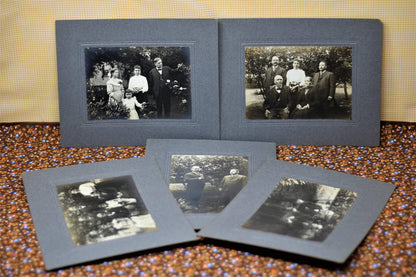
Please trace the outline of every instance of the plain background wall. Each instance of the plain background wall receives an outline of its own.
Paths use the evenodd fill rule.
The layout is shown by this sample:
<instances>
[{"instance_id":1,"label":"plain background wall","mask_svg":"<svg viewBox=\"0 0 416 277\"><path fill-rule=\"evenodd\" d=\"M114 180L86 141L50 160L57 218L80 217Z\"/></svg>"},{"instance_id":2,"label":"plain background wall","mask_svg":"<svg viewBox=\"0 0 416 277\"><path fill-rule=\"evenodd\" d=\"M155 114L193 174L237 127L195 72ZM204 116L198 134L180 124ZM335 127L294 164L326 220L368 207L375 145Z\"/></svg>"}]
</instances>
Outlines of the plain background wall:
<instances>
[{"instance_id":1,"label":"plain background wall","mask_svg":"<svg viewBox=\"0 0 416 277\"><path fill-rule=\"evenodd\" d=\"M416 54L416 0L292 0L288 1L274 0L253 1L173 0L166 1L158 0L98 0L34 0L30 1L12 0L0 0L0 122L59 122L58 84L57 75L55 37L55 20L86 19L149 18L271 18L363 18L380 19L383 24L383 53L381 121L395 121L416 122L415 70Z\"/></svg>"}]
</instances>

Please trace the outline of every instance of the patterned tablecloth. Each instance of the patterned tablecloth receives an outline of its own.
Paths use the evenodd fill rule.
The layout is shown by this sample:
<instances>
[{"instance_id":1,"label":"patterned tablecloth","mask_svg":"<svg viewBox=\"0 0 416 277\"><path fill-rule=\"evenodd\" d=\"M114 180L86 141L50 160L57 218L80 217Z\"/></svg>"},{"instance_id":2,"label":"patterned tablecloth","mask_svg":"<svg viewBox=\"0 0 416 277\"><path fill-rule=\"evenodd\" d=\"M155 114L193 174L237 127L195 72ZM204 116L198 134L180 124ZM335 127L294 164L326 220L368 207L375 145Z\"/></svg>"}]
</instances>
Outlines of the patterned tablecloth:
<instances>
[{"instance_id":1,"label":"patterned tablecloth","mask_svg":"<svg viewBox=\"0 0 416 277\"><path fill-rule=\"evenodd\" d=\"M416 271L416 227L415 223L416 211L416 125L407 123L390 123L384 122L381 126L381 143L379 147L323 146L277 146L277 159L302 164L329 169L392 183L397 186L385 208L366 237L344 265L328 267L322 264L309 263L300 259L288 259L280 253L262 252L253 252L243 246L234 248L201 240L197 244L150 251L72 267L56 271L46 272L27 202L21 177L22 172L54 167L144 156L145 147L112 147L62 148L60 142L60 132L59 125L0 125L0 173L0 276L177 276L361 276L412 276Z\"/></svg>"}]
</instances>

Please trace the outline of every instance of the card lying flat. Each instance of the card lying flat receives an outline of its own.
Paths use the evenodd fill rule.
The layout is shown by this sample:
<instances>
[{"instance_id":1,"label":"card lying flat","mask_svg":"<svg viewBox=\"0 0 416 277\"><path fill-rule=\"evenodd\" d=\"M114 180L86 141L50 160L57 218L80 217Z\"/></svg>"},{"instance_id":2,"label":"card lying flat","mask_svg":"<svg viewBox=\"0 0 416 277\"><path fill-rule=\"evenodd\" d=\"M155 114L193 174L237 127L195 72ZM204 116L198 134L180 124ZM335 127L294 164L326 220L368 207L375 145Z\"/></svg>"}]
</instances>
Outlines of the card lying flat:
<instances>
[{"instance_id":1,"label":"card lying flat","mask_svg":"<svg viewBox=\"0 0 416 277\"><path fill-rule=\"evenodd\" d=\"M151 156L155 158L161 168L163 177L180 206L195 229L200 229L217 215L239 192L246 184L248 180L261 165L268 159L276 159L276 147L274 143L256 142L228 141L200 140L180 140L148 139L146 146L146 156Z\"/></svg>"},{"instance_id":2,"label":"card lying flat","mask_svg":"<svg viewBox=\"0 0 416 277\"><path fill-rule=\"evenodd\" d=\"M138 158L64 167L23 173L23 181L36 231L45 264L47 270L59 268L90 261L133 252L193 241L198 239L195 234L193 228L185 218L171 194L165 185L155 161L149 158Z\"/></svg>"},{"instance_id":3,"label":"card lying flat","mask_svg":"<svg viewBox=\"0 0 416 277\"><path fill-rule=\"evenodd\" d=\"M384 207L395 187L391 184L327 170L274 160L268 160L256 173L236 198L224 210L221 214L201 230L198 234L203 237L239 243L297 254L336 263L343 263L366 235Z\"/></svg>"}]
</instances>

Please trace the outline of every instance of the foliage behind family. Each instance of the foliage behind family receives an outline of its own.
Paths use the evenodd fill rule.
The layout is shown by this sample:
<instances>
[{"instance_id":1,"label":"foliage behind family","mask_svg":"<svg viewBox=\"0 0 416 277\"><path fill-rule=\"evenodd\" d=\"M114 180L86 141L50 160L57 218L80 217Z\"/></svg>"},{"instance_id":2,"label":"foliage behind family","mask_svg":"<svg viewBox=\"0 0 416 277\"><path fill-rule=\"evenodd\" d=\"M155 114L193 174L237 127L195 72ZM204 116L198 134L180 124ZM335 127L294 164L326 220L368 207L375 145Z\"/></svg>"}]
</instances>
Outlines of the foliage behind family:
<instances>
[{"instance_id":1,"label":"foliage behind family","mask_svg":"<svg viewBox=\"0 0 416 277\"><path fill-rule=\"evenodd\" d=\"M186 118L190 118L191 112L190 85L190 73L189 48L185 47L94 47L85 49L88 120L117 119Z\"/></svg>"},{"instance_id":2,"label":"foliage behind family","mask_svg":"<svg viewBox=\"0 0 416 277\"><path fill-rule=\"evenodd\" d=\"M270 47L246 47L246 88L247 96L246 115L247 119L260 119L256 113L262 101L263 118L268 119L323 119L327 118L336 119L351 119L352 59L352 47L308 46L272 46ZM255 96L262 95L262 99Z\"/></svg>"}]
</instances>

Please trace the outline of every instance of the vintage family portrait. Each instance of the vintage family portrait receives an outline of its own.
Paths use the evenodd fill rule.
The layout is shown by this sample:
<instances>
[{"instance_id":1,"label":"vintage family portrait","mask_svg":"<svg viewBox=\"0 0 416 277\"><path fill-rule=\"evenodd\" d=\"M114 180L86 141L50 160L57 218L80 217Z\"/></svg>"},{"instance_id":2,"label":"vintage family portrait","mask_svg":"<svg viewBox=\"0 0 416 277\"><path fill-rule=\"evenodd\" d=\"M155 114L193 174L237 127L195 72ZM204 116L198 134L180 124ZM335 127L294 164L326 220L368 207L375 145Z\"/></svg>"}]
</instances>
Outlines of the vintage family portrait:
<instances>
[{"instance_id":1,"label":"vintage family portrait","mask_svg":"<svg viewBox=\"0 0 416 277\"><path fill-rule=\"evenodd\" d=\"M358 193L351 191L319 184L312 183L292 178L283 178L271 194L255 213L241 226L244 228L279 234L314 241L324 241L342 219L357 197Z\"/></svg>"},{"instance_id":2,"label":"vintage family portrait","mask_svg":"<svg viewBox=\"0 0 416 277\"><path fill-rule=\"evenodd\" d=\"M144 119L186 119L191 118L191 76L190 53L189 47L156 47L125 46L121 47L88 47L84 49L85 56L88 120L122 119L135 120Z\"/></svg>"},{"instance_id":3,"label":"vintage family portrait","mask_svg":"<svg viewBox=\"0 0 416 277\"><path fill-rule=\"evenodd\" d=\"M326 46L247 46L245 50L245 96L246 120L279 119L335 119L350 120L352 108L352 47Z\"/></svg>"},{"instance_id":4,"label":"vintage family portrait","mask_svg":"<svg viewBox=\"0 0 416 277\"><path fill-rule=\"evenodd\" d=\"M155 231L157 227L151 215L148 211L137 189L131 176L122 176L120 177L90 180L83 182L60 185L56 187L59 199L63 212L67 226L70 232L73 243L77 246L92 244L100 242L134 235L139 233Z\"/></svg>"},{"instance_id":5,"label":"vintage family portrait","mask_svg":"<svg viewBox=\"0 0 416 277\"><path fill-rule=\"evenodd\" d=\"M246 184L248 179L248 157L239 156L201 155L172 155L169 188L185 214L198 213L218 213L235 197Z\"/></svg>"}]
</instances>

